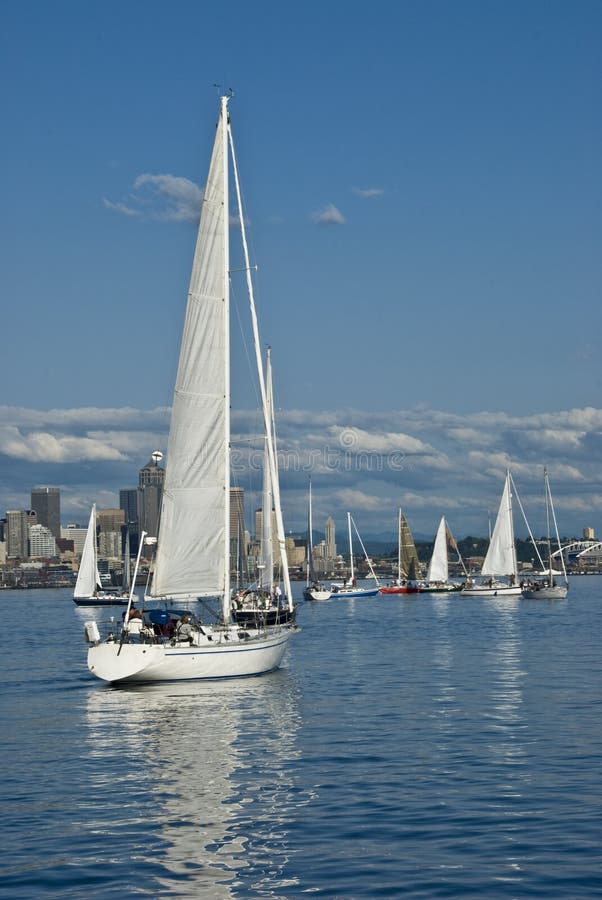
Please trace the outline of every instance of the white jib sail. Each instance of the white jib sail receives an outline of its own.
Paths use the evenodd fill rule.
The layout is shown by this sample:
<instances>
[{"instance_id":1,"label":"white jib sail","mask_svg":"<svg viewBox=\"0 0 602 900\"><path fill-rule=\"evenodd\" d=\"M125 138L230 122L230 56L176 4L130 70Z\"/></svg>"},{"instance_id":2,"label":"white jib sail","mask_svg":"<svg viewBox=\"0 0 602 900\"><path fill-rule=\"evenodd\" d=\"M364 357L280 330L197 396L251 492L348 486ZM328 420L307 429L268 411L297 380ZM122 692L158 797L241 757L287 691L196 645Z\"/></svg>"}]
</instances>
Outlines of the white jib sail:
<instances>
[{"instance_id":1,"label":"white jib sail","mask_svg":"<svg viewBox=\"0 0 602 900\"><path fill-rule=\"evenodd\" d=\"M504 488L490 544L480 574L489 576L500 575L512 575L516 573L516 554L514 542L514 535L512 511L512 498L510 484L510 473L507 472Z\"/></svg>"},{"instance_id":2,"label":"white jib sail","mask_svg":"<svg viewBox=\"0 0 602 900\"><path fill-rule=\"evenodd\" d=\"M97 589L100 585L100 579L97 566L96 539L96 508L93 504L90 516L75 587L73 596L77 599L82 599L92 597Z\"/></svg>"},{"instance_id":3,"label":"white jib sail","mask_svg":"<svg viewBox=\"0 0 602 900\"><path fill-rule=\"evenodd\" d=\"M228 191L227 104L223 98L204 196L191 276L171 418L156 561L152 592L154 596L229 595L229 378Z\"/></svg>"},{"instance_id":4,"label":"white jib sail","mask_svg":"<svg viewBox=\"0 0 602 900\"><path fill-rule=\"evenodd\" d=\"M262 567L260 577L260 584L262 588L271 591L274 577L273 530L272 526L273 494L271 482L268 441L267 434L264 439L262 515L261 552L261 561ZM269 411L269 420L272 421L272 376L270 351L268 347L266 367L266 395Z\"/></svg>"},{"instance_id":5,"label":"white jib sail","mask_svg":"<svg viewBox=\"0 0 602 900\"><path fill-rule=\"evenodd\" d=\"M427 581L432 582L447 582L448 578L447 528L446 527L445 517L442 517L439 525L434 544L432 556L429 565L427 575Z\"/></svg>"}]
</instances>

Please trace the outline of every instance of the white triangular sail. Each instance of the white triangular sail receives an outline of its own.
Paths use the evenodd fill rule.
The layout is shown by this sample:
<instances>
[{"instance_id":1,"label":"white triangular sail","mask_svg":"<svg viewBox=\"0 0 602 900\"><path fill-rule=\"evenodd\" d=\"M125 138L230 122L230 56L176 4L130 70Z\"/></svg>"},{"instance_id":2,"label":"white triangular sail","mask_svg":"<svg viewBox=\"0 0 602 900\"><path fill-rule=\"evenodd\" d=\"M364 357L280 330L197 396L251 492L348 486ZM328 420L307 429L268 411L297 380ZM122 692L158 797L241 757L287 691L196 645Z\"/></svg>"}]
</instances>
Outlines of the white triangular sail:
<instances>
[{"instance_id":1,"label":"white triangular sail","mask_svg":"<svg viewBox=\"0 0 602 900\"><path fill-rule=\"evenodd\" d=\"M442 582L446 583L448 580L448 571L447 532L445 517L442 517L436 535L432 554L427 573L427 582Z\"/></svg>"},{"instance_id":2,"label":"white triangular sail","mask_svg":"<svg viewBox=\"0 0 602 900\"><path fill-rule=\"evenodd\" d=\"M96 533L96 507L94 503L91 511L74 592L74 599L84 599L92 597L101 585L97 564Z\"/></svg>"},{"instance_id":3,"label":"white triangular sail","mask_svg":"<svg viewBox=\"0 0 602 900\"><path fill-rule=\"evenodd\" d=\"M512 510L512 496L510 482L510 473L507 471L503 492L494 528L487 553L481 571L482 575L491 576L516 575L517 569Z\"/></svg>"},{"instance_id":4,"label":"white triangular sail","mask_svg":"<svg viewBox=\"0 0 602 900\"><path fill-rule=\"evenodd\" d=\"M227 275L229 263L228 216L227 103L223 101L204 196L190 284L171 418L156 561L152 593L156 596L229 596L229 450L230 430L229 407L229 288Z\"/></svg>"}]
</instances>

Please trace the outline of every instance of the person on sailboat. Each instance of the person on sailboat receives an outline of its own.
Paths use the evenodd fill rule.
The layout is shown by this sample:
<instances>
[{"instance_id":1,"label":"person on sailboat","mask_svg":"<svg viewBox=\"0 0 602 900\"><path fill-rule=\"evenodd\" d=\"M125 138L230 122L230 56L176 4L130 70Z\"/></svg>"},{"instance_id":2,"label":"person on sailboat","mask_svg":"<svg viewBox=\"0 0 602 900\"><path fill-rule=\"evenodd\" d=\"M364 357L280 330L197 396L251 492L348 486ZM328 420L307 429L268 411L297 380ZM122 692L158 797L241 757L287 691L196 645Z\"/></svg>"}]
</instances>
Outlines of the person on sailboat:
<instances>
[{"instance_id":1,"label":"person on sailboat","mask_svg":"<svg viewBox=\"0 0 602 900\"><path fill-rule=\"evenodd\" d=\"M189 616L185 614L180 620L176 628L176 634L175 636L177 641L187 641L192 644L193 640L193 626Z\"/></svg>"},{"instance_id":2,"label":"person on sailboat","mask_svg":"<svg viewBox=\"0 0 602 900\"><path fill-rule=\"evenodd\" d=\"M125 626L125 630L130 638L134 637L136 638L140 638L143 628L144 623L143 622L141 609L131 608L128 620Z\"/></svg>"}]
</instances>

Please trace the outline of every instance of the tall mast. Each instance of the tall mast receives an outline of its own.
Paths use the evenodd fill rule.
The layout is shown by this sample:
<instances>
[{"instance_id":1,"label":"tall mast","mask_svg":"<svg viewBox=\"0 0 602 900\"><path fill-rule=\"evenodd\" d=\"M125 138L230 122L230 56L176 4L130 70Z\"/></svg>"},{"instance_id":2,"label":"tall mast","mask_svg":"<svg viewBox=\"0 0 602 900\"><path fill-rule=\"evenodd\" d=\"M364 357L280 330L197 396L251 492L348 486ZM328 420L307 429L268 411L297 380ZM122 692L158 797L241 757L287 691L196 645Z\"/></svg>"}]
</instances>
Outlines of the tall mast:
<instances>
[{"instance_id":1,"label":"tall mast","mask_svg":"<svg viewBox=\"0 0 602 900\"><path fill-rule=\"evenodd\" d=\"M308 515L308 547L307 570L307 587L310 583L310 580L313 576L313 532L312 495L311 476L309 482L309 492Z\"/></svg>"},{"instance_id":2,"label":"tall mast","mask_svg":"<svg viewBox=\"0 0 602 900\"><path fill-rule=\"evenodd\" d=\"M348 538L349 542L350 564L350 576L351 582L353 582L354 576L354 567L353 556L352 541L351 520L351 516L350 512L347 513L348 523Z\"/></svg>"},{"instance_id":3,"label":"tall mast","mask_svg":"<svg viewBox=\"0 0 602 900\"><path fill-rule=\"evenodd\" d=\"M221 132L223 169L222 174L224 213L222 218L224 255L223 290L225 310L224 319L224 368L225 402L224 428L225 478L224 490L225 494L224 511L224 589L222 601L222 617L225 624L230 618L230 467L230 323L229 271L230 267L229 238L229 198L228 133L229 129L228 96L222 96L220 123Z\"/></svg>"},{"instance_id":4,"label":"tall mast","mask_svg":"<svg viewBox=\"0 0 602 900\"><path fill-rule=\"evenodd\" d=\"M401 532L401 519L402 513L401 508L399 508L398 517L398 581L401 581L401 545L402 541Z\"/></svg>"},{"instance_id":5,"label":"tall mast","mask_svg":"<svg viewBox=\"0 0 602 900\"><path fill-rule=\"evenodd\" d=\"M280 499L279 481L274 438L274 430L273 421L269 413L266 386L259 334L259 330L251 274L239 179L231 129L228 124L228 133L232 158L234 179L236 190L247 283L257 369L265 433L267 437L267 445L270 475L273 493L282 573L289 610L293 610L293 603L286 551L286 544Z\"/></svg>"}]
</instances>

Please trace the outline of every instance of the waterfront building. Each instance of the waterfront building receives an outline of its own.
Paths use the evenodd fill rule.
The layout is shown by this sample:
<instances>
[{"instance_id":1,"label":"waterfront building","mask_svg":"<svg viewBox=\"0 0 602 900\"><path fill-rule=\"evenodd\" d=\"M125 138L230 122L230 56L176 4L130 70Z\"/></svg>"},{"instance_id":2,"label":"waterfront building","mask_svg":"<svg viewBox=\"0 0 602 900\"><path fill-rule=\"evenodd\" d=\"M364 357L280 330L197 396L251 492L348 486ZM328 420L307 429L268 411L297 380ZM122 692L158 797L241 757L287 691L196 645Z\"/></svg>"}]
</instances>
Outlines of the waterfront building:
<instances>
[{"instance_id":1,"label":"waterfront building","mask_svg":"<svg viewBox=\"0 0 602 900\"><path fill-rule=\"evenodd\" d=\"M66 528L61 528L61 539L67 540L73 542L73 549L74 553L81 556L83 549L87 532L87 529L76 524L68 524Z\"/></svg>"},{"instance_id":2,"label":"waterfront building","mask_svg":"<svg viewBox=\"0 0 602 900\"><path fill-rule=\"evenodd\" d=\"M42 525L50 529L55 538L61 538L60 527L60 491L59 487L39 486L32 489L31 494L31 509L35 511L37 515L37 522Z\"/></svg>"},{"instance_id":3,"label":"waterfront building","mask_svg":"<svg viewBox=\"0 0 602 900\"><path fill-rule=\"evenodd\" d=\"M96 515L97 526L100 533L104 533L110 532L120 534L122 527L125 523L125 517L123 509L111 508L106 509L98 509Z\"/></svg>"},{"instance_id":4,"label":"waterfront building","mask_svg":"<svg viewBox=\"0 0 602 900\"><path fill-rule=\"evenodd\" d=\"M28 559L29 551L29 527L38 523L35 511L29 510L7 510L6 517L5 535L7 547L7 559Z\"/></svg>"},{"instance_id":5,"label":"waterfront building","mask_svg":"<svg viewBox=\"0 0 602 900\"><path fill-rule=\"evenodd\" d=\"M111 531L101 531L98 536L98 552L100 557L107 559L120 560L122 555L121 536L121 532Z\"/></svg>"},{"instance_id":6,"label":"waterfront building","mask_svg":"<svg viewBox=\"0 0 602 900\"><path fill-rule=\"evenodd\" d=\"M29 556L33 559L39 558L46 559L54 557L58 555L56 540L54 535L51 530L42 524L36 524L29 527Z\"/></svg>"}]
</instances>

